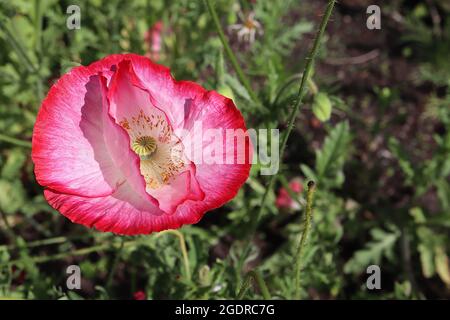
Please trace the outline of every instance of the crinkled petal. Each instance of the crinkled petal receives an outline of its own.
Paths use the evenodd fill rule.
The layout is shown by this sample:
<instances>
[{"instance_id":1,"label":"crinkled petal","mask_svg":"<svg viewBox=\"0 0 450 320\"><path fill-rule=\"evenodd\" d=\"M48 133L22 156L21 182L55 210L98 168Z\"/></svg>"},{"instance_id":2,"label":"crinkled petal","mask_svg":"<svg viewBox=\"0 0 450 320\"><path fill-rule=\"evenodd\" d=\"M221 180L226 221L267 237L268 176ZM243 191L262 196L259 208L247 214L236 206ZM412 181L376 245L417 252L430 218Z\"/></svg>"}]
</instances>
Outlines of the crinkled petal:
<instances>
[{"instance_id":1,"label":"crinkled petal","mask_svg":"<svg viewBox=\"0 0 450 320\"><path fill-rule=\"evenodd\" d=\"M163 110L167 116L176 133L181 130L188 134L184 136L179 135L185 145L187 155L190 156L196 167L195 177L206 196L203 201L188 201L177 208L181 210L207 211L222 205L234 197L247 178L251 167L252 146L248 138L245 143L232 148L224 147L222 157L225 163L227 158L233 160L231 164L210 164L204 163L203 159L195 159L195 154L204 154L209 143L194 131L195 123L201 123L203 130L212 129L226 129L247 131L242 115L231 100L212 91L208 91L193 82L185 81L176 81L171 77L169 68L158 65L144 57L129 54L123 58L130 61L136 76L141 81L134 80L135 85L140 87L144 86L148 91L153 103ZM227 133L223 131L224 140ZM202 144L196 143L203 140Z\"/></svg>"},{"instance_id":2,"label":"crinkled petal","mask_svg":"<svg viewBox=\"0 0 450 320\"><path fill-rule=\"evenodd\" d=\"M125 60L118 64L117 70L111 80L108 94L110 103L110 110L117 123L125 120L128 124L133 118L137 118L141 113L147 116L161 116L171 125L166 113L152 102L152 97L146 89L142 87L140 81L134 72L131 61ZM195 178L195 167L191 164L194 169L186 171L173 178L169 183L157 189L147 189L148 193L157 200L159 204L159 208L169 214L173 214L179 204L189 199L194 200L201 200L204 195ZM135 130L142 130L139 135L143 135L146 129L143 127Z\"/></svg>"},{"instance_id":3,"label":"crinkled petal","mask_svg":"<svg viewBox=\"0 0 450 320\"><path fill-rule=\"evenodd\" d=\"M165 214L159 210L150 212L140 206L141 197L129 198L132 193L128 184L124 184L112 195L104 197L94 198L89 198L71 195L57 193L50 190L44 190L45 196L50 205L72 221L90 227L94 227L100 231L109 232L126 235L147 234L169 229L176 229L185 224L191 224L197 222L202 216L192 211L178 211L171 215Z\"/></svg>"},{"instance_id":4,"label":"crinkled petal","mask_svg":"<svg viewBox=\"0 0 450 320\"><path fill-rule=\"evenodd\" d=\"M89 82L90 75L85 68L74 68L70 73L66 74L52 87L39 112L33 133L32 156L34 162L37 181L42 185L60 192L91 197L110 195L124 179L123 175L117 170L108 152L103 135L102 107L103 99L98 83Z\"/></svg>"}]
</instances>

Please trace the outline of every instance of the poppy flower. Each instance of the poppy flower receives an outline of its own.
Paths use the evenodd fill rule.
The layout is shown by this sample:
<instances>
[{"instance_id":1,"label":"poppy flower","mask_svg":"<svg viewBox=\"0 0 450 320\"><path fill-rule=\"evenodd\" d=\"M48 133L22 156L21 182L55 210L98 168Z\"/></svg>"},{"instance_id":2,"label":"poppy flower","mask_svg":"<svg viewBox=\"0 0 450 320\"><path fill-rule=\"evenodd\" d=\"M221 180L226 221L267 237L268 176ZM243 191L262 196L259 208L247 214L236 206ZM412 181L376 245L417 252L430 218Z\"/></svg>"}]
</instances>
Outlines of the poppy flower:
<instances>
[{"instance_id":1,"label":"poppy flower","mask_svg":"<svg viewBox=\"0 0 450 320\"><path fill-rule=\"evenodd\" d=\"M296 210L300 208L298 202L293 199L292 198L288 192L284 187L280 187L278 195L276 199L275 205L280 209ZM293 179L289 182L289 186L293 193L296 194L301 194L303 190L303 186L300 179Z\"/></svg>"},{"instance_id":2,"label":"poppy flower","mask_svg":"<svg viewBox=\"0 0 450 320\"><path fill-rule=\"evenodd\" d=\"M73 222L105 231L128 235L143 234L169 229L198 222L205 212L221 206L233 198L248 177L251 164L250 156L246 157L246 161L237 161L241 154L251 155L251 146L248 140L232 149L226 143L221 154L215 149L215 156L236 160L224 163L196 160L188 150L206 151L210 146L212 141L192 130L199 121L204 128L222 131L229 130L247 131L243 117L231 100L192 82L174 80L167 68L156 64L147 58L132 54L119 55L111 55L88 66L79 66L64 75L52 86L39 111L33 133L32 146L32 157L37 181L45 187L44 195L49 204Z\"/></svg>"}]
</instances>

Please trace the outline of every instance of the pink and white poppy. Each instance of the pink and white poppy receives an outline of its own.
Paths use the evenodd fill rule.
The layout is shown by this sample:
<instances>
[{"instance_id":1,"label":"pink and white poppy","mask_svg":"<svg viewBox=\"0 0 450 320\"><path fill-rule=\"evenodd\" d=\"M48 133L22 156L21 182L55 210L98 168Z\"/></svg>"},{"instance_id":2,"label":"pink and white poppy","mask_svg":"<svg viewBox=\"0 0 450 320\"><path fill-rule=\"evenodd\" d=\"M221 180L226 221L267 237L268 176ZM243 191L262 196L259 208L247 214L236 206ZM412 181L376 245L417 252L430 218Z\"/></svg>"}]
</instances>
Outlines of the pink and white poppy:
<instances>
[{"instance_id":1,"label":"pink and white poppy","mask_svg":"<svg viewBox=\"0 0 450 320\"><path fill-rule=\"evenodd\" d=\"M52 86L39 111L33 133L32 154L37 181L45 187L44 194L50 205L72 221L100 230L129 235L156 232L198 222L205 212L221 206L233 198L248 177L251 160L226 164L194 162L186 149L188 144L196 142L195 148L206 149L211 142L191 133L193 124L200 121L205 128L246 130L244 119L232 101L213 91L208 91L193 82L174 80L166 67L155 64L147 58L132 54L109 56L88 66L76 67L62 77ZM239 155L234 148L224 148L222 156L236 159ZM251 143L245 143L241 152L251 154ZM179 130L189 133L184 136L176 135Z\"/></svg>"}]
</instances>

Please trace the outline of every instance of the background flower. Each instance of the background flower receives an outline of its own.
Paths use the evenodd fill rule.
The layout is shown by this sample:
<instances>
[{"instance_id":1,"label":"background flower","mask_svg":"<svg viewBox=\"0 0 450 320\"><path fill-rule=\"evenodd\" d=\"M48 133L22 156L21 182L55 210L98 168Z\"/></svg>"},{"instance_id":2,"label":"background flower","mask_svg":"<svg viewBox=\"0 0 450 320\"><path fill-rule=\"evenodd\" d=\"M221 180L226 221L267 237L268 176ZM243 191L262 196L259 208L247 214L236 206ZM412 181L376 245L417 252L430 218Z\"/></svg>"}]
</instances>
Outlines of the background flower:
<instances>
[{"instance_id":1,"label":"background flower","mask_svg":"<svg viewBox=\"0 0 450 320\"><path fill-rule=\"evenodd\" d=\"M278 194L275 202L276 206L280 209L289 209L296 210L300 208L299 202L300 200L300 195L303 191L303 186L302 181L298 178L294 178L289 182L289 186L291 190L294 194L299 196L295 199L293 199L286 188L282 187L278 190Z\"/></svg>"},{"instance_id":2,"label":"background flower","mask_svg":"<svg viewBox=\"0 0 450 320\"><path fill-rule=\"evenodd\" d=\"M158 21L145 32L144 38L147 49L146 55L154 61L158 61L160 59L160 55L162 48L162 34L164 25L162 21Z\"/></svg>"}]
</instances>

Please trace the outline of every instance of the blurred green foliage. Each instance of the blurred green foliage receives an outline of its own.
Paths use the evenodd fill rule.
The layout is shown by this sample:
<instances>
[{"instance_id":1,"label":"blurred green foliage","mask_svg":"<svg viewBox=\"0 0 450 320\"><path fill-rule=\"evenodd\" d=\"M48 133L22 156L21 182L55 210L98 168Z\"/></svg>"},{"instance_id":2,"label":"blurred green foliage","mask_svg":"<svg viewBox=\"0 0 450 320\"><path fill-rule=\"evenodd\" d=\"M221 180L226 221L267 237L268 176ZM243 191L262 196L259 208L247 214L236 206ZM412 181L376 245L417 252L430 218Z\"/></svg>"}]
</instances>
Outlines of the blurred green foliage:
<instances>
[{"instance_id":1,"label":"blurred green foliage","mask_svg":"<svg viewBox=\"0 0 450 320\"><path fill-rule=\"evenodd\" d=\"M276 190L271 192L244 270L239 269L239 259L250 234L252 219L265 189L265 181L255 164L247 183L229 204L206 215L200 224L179 229L187 246L187 267L177 237L167 233L135 237L121 237L102 233L72 224L48 206L34 177L29 145L36 114L42 100L52 83L74 65L86 65L109 54L127 52L149 54L144 33L159 20L163 22L160 62L170 67L176 78L194 80L233 99L246 118L249 128L282 128L297 92L305 55L316 21L317 1L217 0L215 5L233 50L266 109L256 112L248 92L236 76L222 51L222 46L203 2L186 0L78 1L35 0L31 1L0 2L0 298L50 298L54 299L115 298L132 299L135 292L143 290L149 299L206 299L235 298L247 270L258 266L273 297L290 299L294 295L293 260L303 225L304 192L295 200L302 204L300 209L287 212L275 206ZM431 87L424 99L425 110L417 114L439 128L436 132L418 129L414 137L397 134L394 120L387 118L387 113L408 100L396 83L383 84L361 98L340 90L339 80L329 83L330 73L316 68L294 137L289 140L287 156L281 165L281 178L287 181L298 176L317 181L314 219L310 241L303 259L302 298L370 298L377 299L446 298L450 297L449 244L450 212L450 66L450 8L436 3L432 8L425 2L402 8L403 1L396 1L388 14L401 12L404 16L404 32L398 44L403 60L417 68L416 85ZM369 160L362 155L361 144L371 144L382 135L387 145L382 151L390 161L387 169L372 176L368 175ZM229 26L243 22L251 10L262 27L254 43L242 43ZM365 287L366 269L371 263L382 266L382 291L372 292ZM83 291L66 290L66 266L79 263L82 271ZM66 29L66 9L72 3L81 7L81 30ZM381 111L374 126L359 108L370 103ZM406 142L418 140L429 143L432 152L422 152L422 146L411 148ZM384 176L393 177L398 182L393 197ZM332 35L323 44L321 59L334 55L327 48ZM262 298L260 290L247 290L245 298ZM441 16L440 26L430 22L435 9ZM391 199L405 195L407 200L401 202ZM359 138L369 133L364 143Z\"/></svg>"}]
</instances>

